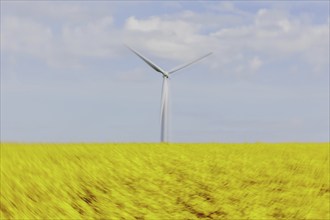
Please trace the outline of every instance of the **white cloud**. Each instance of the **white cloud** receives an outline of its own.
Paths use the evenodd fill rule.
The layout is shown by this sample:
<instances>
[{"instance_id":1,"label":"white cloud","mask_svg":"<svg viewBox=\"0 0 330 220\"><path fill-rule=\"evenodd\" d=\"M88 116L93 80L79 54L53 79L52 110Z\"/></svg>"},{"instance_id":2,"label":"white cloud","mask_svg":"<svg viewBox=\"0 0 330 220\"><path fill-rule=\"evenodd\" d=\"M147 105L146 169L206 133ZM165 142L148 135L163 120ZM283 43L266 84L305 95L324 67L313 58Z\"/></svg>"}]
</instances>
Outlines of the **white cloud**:
<instances>
[{"instance_id":1,"label":"white cloud","mask_svg":"<svg viewBox=\"0 0 330 220\"><path fill-rule=\"evenodd\" d=\"M215 52L217 60L213 59L216 63L209 64L214 69L224 68L222 67L231 68L235 72L240 72L244 73L248 70L254 71L260 68L263 62L267 60L271 63L279 59L290 59L293 57L309 64L319 71L327 65L329 32L327 24L321 25L314 25L310 23L306 23L305 18L290 14L288 11L276 9L259 9L250 23L239 22L234 25L226 26L219 22L217 27L213 23L210 27L210 20L204 18L211 17L216 18L216 20L227 19L227 17L221 14L210 16L210 13L198 13L190 11L183 11L181 15L171 16L167 15L161 16L155 16L143 19L139 19L135 17L130 17L126 20L125 27L129 34L133 33L131 41L152 52L156 55L166 59L183 60L188 60L206 51L211 50ZM222 10L228 12L237 11L235 17L242 19L251 17L250 13L243 13L230 2L224 2L219 4L217 10ZM206 26L215 30L210 33L203 31Z\"/></svg>"},{"instance_id":2,"label":"white cloud","mask_svg":"<svg viewBox=\"0 0 330 220\"><path fill-rule=\"evenodd\" d=\"M190 23L180 19L174 19L172 20L164 19L160 17L154 16L148 19L141 20L137 19L133 16L134 17L130 17L126 20L125 29L132 31L151 32L157 32L162 34L168 36L179 39L184 39L188 41L192 39L199 28L197 24Z\"/></svg>"},{"instance_id":3,"label":"white cloud","mask_svg":"<svg viewBox=\"0 0 330 220\"><path fill-rule=\"evenodd\" d=\"M222 2L218 2L210 4L209 3L206 7L210 10L215 11L222 13L226 13L235 14L242 16L246 18L251 16L251 13L249 12L244 11L235 6L235 3L231 1L220 1Z\"/></svg>"},{"instance_id":4,"label":"white cloud","mask_svg":"<svg viewBox=\"0 0 330 220\"><path fill-rule=\"evenodd\" d=\"M111 55L111 51L109 46L113 40L112 32L111 27L113 19L109 16L102 18L98 20L89 22L82 25L70 26L64 26L62 30L61 40L63 41L63 44L68 52L72 54L77 56L98 57L103 57Z\"/></svg>"},{"instance_id":5,"label":"white cloud","mask_svg":"<svg viewBox=\"0 0 330 220\"><path fill-rule=\"evenodd\" d=\"M198 33L199 25L179 18L175 18L171 19L153 16L147 19L138 19L134 17L130 17L126 20L124 34L126 35L127 41L132 42L132 44L137 44L151 51L156 55L163 58L181 61L186 61L200 55L209 49L208 36L203 35ZM200 49L203 47L204 45L204 49Z\"/></svg>"},{"instance_id":6,"label":"white cloud","mask_svg":"<svg viewBox=\"0 0 330 220\"><path fill-rule=\"evenodd\" d=\"M251 60L249 64L250 64L250 68L254 71L258 70L262 65L262 62L259 57L255 56L257 57L255 57Z\"/></svg>"},{"instance_id":7,"label":"white cloud","mask_svg":"<svg viewBox=\"0 0 330 220\"><path fill-rule=\"evenodd\" d=\"M328 23L321 25L315 25L308 23L304 23L304 18L299 17L277 9L260 9L255 15L239 10L232 2L220 2L213 11L221 10L229 13L213 13L212 10L205 12L200 12L185 10L180 13L159 15L141 19L134 16L127 17L122 27L114 25L114 17L107 15L92 16L95 11L90 11L85 7L75 5L66 9L65 4L49 3L41 3L36 7L24 6L40 15L27 17L6 15L2 17L2 31L1 36L3 50L13 53L23 53L45 61L48 65L59 66L79 66L84 63L80 60L87 57L106 58L120 55L119 50L122 41L130 43L134 46L142 48L161 58L183 62L210 51L214 51L214 58L206 61L214 70L225 67L240 70L245 73L246 69L256 70L267 60L271 62L279 58L290 57L299 55L299 59L314 66L315 70L323 70L328 62L329 53L327 48L329 35ZM66 17L58 23L46 22L38 18L48 12L48 18ZM75 20L73 15L77 15L81 19ZM54 6L58 10L53 10Z\"/></svg>"},{"instance_id":8,"label":"white cloud","mask_svg":"<svg viewBox=\"0 0 330 220\"><path fill-rule=\"evenodd\" d=\"M327 48L329 47L329 32L328 25L319 25L305 24L297 17L293 17L283 12L275 10L260 9L255 17L255 21L253 24L237 27L221 29L211 34L211 36L216 37L219 43L224 42L231 45L231 50L244 51L247 53L255 53L262 54L272 60L281 59L294 56L297 58L303 59L302 62L306 62L316 67L326 66L328 61L329 52Z\"/></svg>"},{"instance_id":9,"label":"white cloud","mask_svg":"<svg viewBox=\"0 0 330 220\"><path fill-rule=\"evenodd\" d=\"M284 19L279 21L278 22L278 27L279 25L284 32L289 32L291 30L291 26L290 22L286 19Z\"/></svg>"},{"instance_id":10,"label":"white cloud","mask_svg":"<svg viewBox=\"0 0 330 220\"><path fill-rule=\"evenodd\" d=\"M51 28L27 19L22 19L18 17L9 16L3 18L2 23L2 30L1 35L2 49L8 51L19 53L23 53L36 56L39 58L41 58L51 50L51 46L53 41L53 34Z\"/></svg>"},{"instance_id":11,"label":"white cloud","mask_svg":"<svg viewBox=\"0 0 330 220\"><path fill-rule=\"evenodd\" d=\"M159 29L158 24L159 26L160 20L158 17L154 17L149 20L143 21L139 21L133 16L131 17L129 17L126 21L125 27L129 30L144 31L148 32L149 31L154 31Z\"/></svg>"},{"instance_id":12,"label":"white cloud","mask_svg":"<svg viewBox=\"0 0 330 220\"><path fill-rule=\"evenodd\" d=\"M73 67L78 67L82 64L80 59L84 57L106 57L114 55L116 53L113 49L115 44L118 44L116 38L115 33L112 28L113 20L112 16L106 16L96 20L80 24L63 25L58 33L55 33L51 25L46 25L41 22L16 16L4 16L3 18L1 38L2 44L2 49L12 54L25 54L44 61L49 65L53 66L62 67L70 66Z\"/></svg>"},{"instance_id":13,"label":"white cloud","mask_svg":"<svg viewBox=\"0 0 330 220\"><path fill-rule=\"evenodd\" d=\"M78 4L74 2L48 1L3 1L2 4L3 8L7 9L2 11L4 16L18 16L31 19L33 20L37 20L43 24L51 22L72 23L83 22L91 19L91 11L86 5Z\"/></svg>"}]
</instances>

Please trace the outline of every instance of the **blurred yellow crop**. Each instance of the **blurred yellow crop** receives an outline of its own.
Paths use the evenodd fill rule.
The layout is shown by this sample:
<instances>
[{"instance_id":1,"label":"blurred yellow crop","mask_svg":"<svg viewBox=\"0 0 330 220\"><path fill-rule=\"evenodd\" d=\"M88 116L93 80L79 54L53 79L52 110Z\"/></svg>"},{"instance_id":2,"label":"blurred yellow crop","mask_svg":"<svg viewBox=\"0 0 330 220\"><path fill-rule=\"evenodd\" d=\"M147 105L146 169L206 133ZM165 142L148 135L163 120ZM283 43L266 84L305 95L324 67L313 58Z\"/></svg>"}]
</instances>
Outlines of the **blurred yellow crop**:
<instances>
[{"instance_id":1,"label":"blurred yellow crop","mask_svg":"<svg viewBox=\"0 0 330 220\"><path fill-rule=\"evenodd\" d=\"M1 143L1 207L0 211L2 219L200 219L329 219L329 144L265 144L261 143L253 144L23 144Z\"/></svg>"}]
</instances>

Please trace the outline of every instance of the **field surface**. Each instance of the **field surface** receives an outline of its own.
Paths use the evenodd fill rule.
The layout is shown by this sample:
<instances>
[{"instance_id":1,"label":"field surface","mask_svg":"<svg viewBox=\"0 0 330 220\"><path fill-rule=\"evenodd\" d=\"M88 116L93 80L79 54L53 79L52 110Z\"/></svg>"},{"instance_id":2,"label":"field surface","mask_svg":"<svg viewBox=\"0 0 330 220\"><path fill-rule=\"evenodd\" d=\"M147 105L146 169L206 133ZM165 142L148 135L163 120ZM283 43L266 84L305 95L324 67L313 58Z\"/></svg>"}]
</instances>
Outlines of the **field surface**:
<instances>
[{"instance_id":1,"label":"field surface","mask_svg":"<svg viewBox=\"0 0 330 220\"><path fill-rule=\"evenodd\" d=\"M314 219L329 219L329 143L319 144L266 144L262 143L250 144L25 144L1 143L1 205L0 209L1 219Z\"/></svg>"}]
</instances>

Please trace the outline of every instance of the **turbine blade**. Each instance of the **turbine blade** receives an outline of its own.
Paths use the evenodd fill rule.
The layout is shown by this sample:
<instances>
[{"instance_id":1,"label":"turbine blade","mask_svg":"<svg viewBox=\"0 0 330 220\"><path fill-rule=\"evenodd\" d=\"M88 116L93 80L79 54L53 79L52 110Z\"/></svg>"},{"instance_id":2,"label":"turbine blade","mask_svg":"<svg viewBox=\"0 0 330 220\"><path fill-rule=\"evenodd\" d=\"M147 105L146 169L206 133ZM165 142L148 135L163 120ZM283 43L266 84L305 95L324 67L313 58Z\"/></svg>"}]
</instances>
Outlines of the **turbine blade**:
<instances>
[{"instance_id":1,"label":"turbine blade","mask_svg":"<svg viewBox=\"0 0 330 220\"><path fill-rule=\"evenodd\" d=\"M187 63L174 68L171 70L167 72L170 74L171 74L175 72L191 65L203 59L212 54L212 52L209 53L199 58L194 60Z\"/></svg>"},{"instance_id":2,"label":"turbine blade","mask_svg":"<svg viewBox=\"0 0 330 220\"><path fill-rule=\"evenodd\" d=\"M140 53L135 50L127 45L125 45L126 47L139 57L145 62L152 68L156 71L162 73L162 74L167 76L167 75L166 71L165 71L150 60L144 56Z\"/></svg>"}]
</instances>

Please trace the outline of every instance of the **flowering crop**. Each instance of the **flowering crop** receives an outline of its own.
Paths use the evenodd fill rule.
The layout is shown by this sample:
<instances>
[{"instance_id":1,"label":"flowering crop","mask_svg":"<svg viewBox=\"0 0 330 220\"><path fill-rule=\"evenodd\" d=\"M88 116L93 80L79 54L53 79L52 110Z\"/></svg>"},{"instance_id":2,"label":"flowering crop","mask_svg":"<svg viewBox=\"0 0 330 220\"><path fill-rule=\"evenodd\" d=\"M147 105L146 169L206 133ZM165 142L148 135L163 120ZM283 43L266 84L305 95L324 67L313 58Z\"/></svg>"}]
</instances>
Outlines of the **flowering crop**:
<instances>
[{"instance_id":1,"label":"flowering crop","mask_svg":"<svg viewBox=\"0 0 330 220\"><path fill-rule=\"evenodd\" d=\"M1 143L1 219L201 219L329 219L329 143L292 143L270 144L262 143L246 144L107 144L28 144Z\"/></svg>"}]
</instances>

